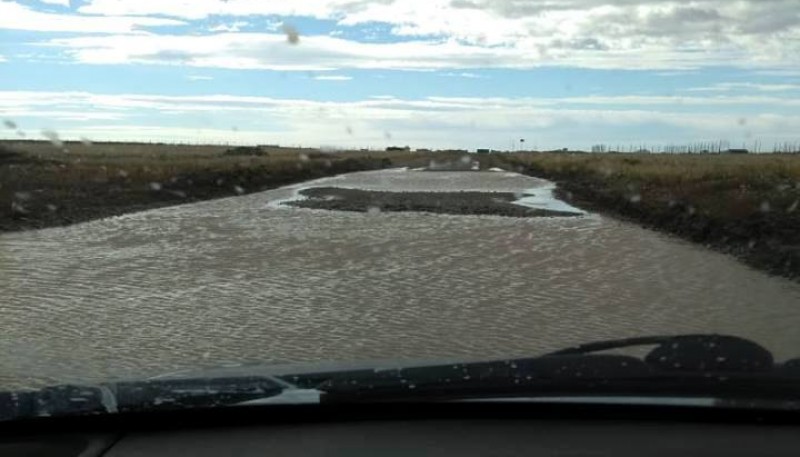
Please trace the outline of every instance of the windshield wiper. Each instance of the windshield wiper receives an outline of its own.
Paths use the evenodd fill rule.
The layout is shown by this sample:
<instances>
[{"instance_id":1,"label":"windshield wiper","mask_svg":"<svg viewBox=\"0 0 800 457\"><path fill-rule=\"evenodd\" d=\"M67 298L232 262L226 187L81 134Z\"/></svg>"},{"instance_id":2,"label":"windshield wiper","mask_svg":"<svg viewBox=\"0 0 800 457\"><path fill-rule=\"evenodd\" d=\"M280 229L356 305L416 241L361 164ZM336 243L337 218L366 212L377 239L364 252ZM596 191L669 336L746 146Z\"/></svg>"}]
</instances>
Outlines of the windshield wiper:
<instances>
[{"instance_id":1,"label":"windshield wiper","mask_svg":"<svg viewBox=\"0 0 800 457\"><path fill-rule=\"evenodd\" d=\"M234 405L276 397L293 387L282 381L271 377L254 376L247 377L153 380L137 382L107 383L91 386L79 386L65 385L46 388L37 391L0 393L0 420L15 420L27 418L73 415L85 415L132 412L144 412L193 408L205 408Z\"/></svg>"},{"instance_id":2,"label":"windshield wiper","mask_svg":"<svg viewBox=\"0 0 800 457\"><path fill-rule=\"evenodd\" d=\"M565 396L677 396L727 399L760 398L800 401L800 370L795 362L776 366L770 352L757 344L742 338L718 335L681 335L648 337L598 342L566 349L535 358L384 370L366 370L301 376L299 382L317 382L320 390L325 391L321 402L430 401L479 398ZM639 346L655 346L642 358L626 355L604 354L597 352L633 348Z\"/></svg>"},{"instance_id":3,"label":"windshield wiper","mask_svg":"<svg viewBox=\"0 0 800 457\"><path fill-rule=\"evenodd\" d=\"M106 383L89 386L57 386L34 391L0 393L0 421L48 416L66 416L276 404L429 401L509 398L578 397L686 397L736 400L743 399L775 400L783 403L800 401L800 359L776 365L770 352L755 343L741 338L716 335L680 335L636 338L592 343L558 351L538 357L471 363L460 363L390 369L369 369L256 376L208 377L185 379L156 379L139 382ZM652 347L644 357L604 353L611 350L630 349L638 346Z\"/></svg>"}]
</instances>

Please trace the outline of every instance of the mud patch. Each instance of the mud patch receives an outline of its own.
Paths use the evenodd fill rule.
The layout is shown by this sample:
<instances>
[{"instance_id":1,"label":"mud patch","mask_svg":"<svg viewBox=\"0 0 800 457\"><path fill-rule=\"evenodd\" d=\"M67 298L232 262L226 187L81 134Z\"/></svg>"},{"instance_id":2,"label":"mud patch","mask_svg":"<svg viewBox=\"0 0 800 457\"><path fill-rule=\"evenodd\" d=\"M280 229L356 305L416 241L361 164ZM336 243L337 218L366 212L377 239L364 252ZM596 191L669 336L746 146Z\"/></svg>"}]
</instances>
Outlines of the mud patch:
<instances>
[{"instance_id":1,"label":"mud patch","mask_svg":"<svg viewBox=\"0 0 800 457\"><path fill-rule=\"evenodd\" d=\"M421 212L457 215L489 215L509 217L572 217L580 215L575 213L524 207L513 203L519 198L513 193L467 191L463 192L390 192L330 187L303 189L299 194L305 199L288 202L287 205L303 208L363 212Z\"/></svg>"}]
</instances>

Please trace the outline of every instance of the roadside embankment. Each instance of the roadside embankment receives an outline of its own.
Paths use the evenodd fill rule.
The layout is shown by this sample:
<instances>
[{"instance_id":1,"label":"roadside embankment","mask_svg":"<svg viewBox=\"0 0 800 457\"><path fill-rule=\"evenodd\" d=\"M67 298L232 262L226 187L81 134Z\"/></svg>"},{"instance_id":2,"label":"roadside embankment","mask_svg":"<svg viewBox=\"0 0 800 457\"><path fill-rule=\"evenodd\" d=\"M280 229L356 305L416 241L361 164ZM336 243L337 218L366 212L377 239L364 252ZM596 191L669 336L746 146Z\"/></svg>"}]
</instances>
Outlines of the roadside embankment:
<instances>
[{"instance_id":1,"label":"roadside embankment","mask_svg":"<svg viewBox=\"0 0 800 457\"><path fill-rule=\"evenodd\" d=\"M60 226L149 209L261 191L317 178L358 171L379 169L395 166L420 166L428 163L429 157L412 153L396 153L342 152L327 154L317 150L280 148L227 148L220 146L188 146L157 144L111 143L66 143L57 148L47 142L18 141L0 143L0 232Z\"/></svg>"},{"instance_id":2,"label":"roadside embankment","mask_svg":"<svg viewBox=\"0 0 800 457\"><path fill-rule=\"evenodd\" d=\"M775 154L739 156L713 155L584 154L526 153L496 157L491 160L505 163L504 168L555 181L558 185L557 196L585 210L598 212L638 223L650 228L663 231L737 257L753 267L791 278L800 278L800 156Z\"/></svg>"}]
</instances>

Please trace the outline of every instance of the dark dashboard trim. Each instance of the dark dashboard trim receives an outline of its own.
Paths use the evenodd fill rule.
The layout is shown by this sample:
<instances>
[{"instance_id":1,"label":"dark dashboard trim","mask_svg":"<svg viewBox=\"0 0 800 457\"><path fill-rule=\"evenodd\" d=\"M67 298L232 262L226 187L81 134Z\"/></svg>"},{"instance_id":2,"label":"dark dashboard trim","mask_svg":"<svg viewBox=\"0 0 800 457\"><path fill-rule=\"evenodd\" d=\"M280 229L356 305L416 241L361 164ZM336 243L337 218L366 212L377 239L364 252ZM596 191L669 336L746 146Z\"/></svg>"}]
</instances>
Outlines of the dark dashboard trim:
<instances>
[{"instance_id":1,"label":"dark dashboard trim","mask_svg":"<svg viewBox=\"0 0 800 457\"><path fill-rule=\"evenodd\" d=\"M573 421L639 421L706 424L777 425L800 426L800 412L787 410L763 410L739 408L710 408L671 406L525 403L481 403L374 403L287 406L283 405L235 407L200 410L187 410L55 418L41 418L0 424L0 439L28 434L109 433L140 431L166 431L241 426L408 420L471 419Z\"/></svg>"}]
</instances>

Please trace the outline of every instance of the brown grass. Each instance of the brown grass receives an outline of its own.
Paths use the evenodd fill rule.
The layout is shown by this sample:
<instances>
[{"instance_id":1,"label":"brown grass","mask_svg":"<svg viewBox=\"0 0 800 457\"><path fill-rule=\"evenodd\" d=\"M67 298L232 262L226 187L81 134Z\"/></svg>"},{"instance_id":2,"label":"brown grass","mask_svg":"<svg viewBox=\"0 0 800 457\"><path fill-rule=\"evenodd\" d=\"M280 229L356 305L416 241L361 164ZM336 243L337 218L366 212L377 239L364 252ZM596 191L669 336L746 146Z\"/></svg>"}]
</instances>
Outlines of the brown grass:
<instances>
[{"instance_id":1,"label":"brown grass","mask_svg":"<svg viewBox=\"0 0 800 457\"><path fill-rule=\"evenodd\" d=\"M800 155L672 155L634 154L544 154L516 154L511 158L515 163L536 169L544 175L563 180L580 180L597 183L599 188L634 200L638 198L645 204L651 203L690 202L696 210L721 217L747 217L768 208L777 212L789 209L800 197Z\"/></svg>"},{"instance_id":2,"label":"brown grass","mask_svg":"<svg viewBox=\"0 0 800 457\"><path fill-rule=\"evenodd\" d=\"M73 142L58 147L46 142L0 142L0 148L13 154L0 155L0 230L15 230L60 225L164 205L183 203L259 191L290 183L338 173L400 165L419 166L429 163L430 153L346 151L328 154L312 149L276 148L262 148L266 155L256 156L226 155L227 147L120 143L96 143L89 145Z\"/></svg>"},{"instance_id":3,"label":"brown grass","mask_svg":"<svg viewBox=\"0 0 800 457\"><path fill-rule=\"evenodd\" d=\"M556 180L564 197L581 206L630 219L739 256L755 266L790 276L800 276L800 155L697 155L524 153L494 158L529 174Z\"/></svg>"}]
</instances>

